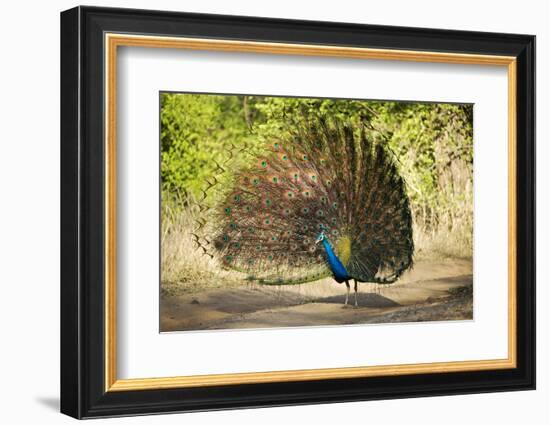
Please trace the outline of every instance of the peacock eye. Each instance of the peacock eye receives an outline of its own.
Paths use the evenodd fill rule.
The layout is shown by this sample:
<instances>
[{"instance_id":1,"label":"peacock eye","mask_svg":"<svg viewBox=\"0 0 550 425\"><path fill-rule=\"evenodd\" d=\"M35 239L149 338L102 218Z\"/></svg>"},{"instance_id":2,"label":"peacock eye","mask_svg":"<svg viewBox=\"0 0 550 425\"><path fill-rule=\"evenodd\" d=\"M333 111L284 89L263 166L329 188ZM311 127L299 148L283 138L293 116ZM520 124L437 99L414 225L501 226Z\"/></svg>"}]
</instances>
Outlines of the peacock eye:
<instances>
[{"instance_id":1,"label":"peacock eye","mask_svg":"<svg viewBox=\"0 0 550 425\"><path fill-rule=\"evenodd\" d=\"M278 178L277 177L273 177L273 182L276 183L278 182Z\"/></svg>"},{"instance_id":2,"label":"peacock eye","mask_svg":"<svg viewBox=\"0 0 550 425\"><path fill-rule=\"evenodd\" d=\"M223 234L223 239L225 242L229 241L230 238L229 237L226 233L224 236Z\"/></svg>"},{"instance_id":3,"label":"peacock eye","mask_svg":"<svg viewBox=\"0 0 550 425\"><path fill-rule=\"evenodd\" d=\"M266 166L267 168L267 162L266 161L262 161L261 164L261 166L265 168Z\"/></svg>"},{"instance_id":4,"label":"peacock eye","mask_svg":"<svg viewBox=\"0 0 550 425\"><path fill-rule=\"evenodd\" d=\"M231 209L230 207L226 207L224 210L226 214L230 214L231 213Z\"/></svg>"},{"instance_id":5,"label":"peacock eye","mask_svg":"<svg viewBox=\"0 0 550 425\"><path fill-rule=\"evenodd\" d=\"M235 202L240 202L240 198L241 199L239 195L235 195L234 198Z\"/></svg>"},{"instance_id":6,"label":"peacock eye","mask_svg":"<svg viewBox=\"0 0 550 425\"><path fill-rule=\"evenodd\" d=\"M309 160L308 159L307 155L303 155L302 159L305 161Z\"/></svg>"},{"instance_id":7,"label":"peacock eye","mask_svg":"<svg viewBox=\"0 0 550 425\"><path fill-rule=\"evenodd\" d=\"M231 262L233 258L233 257L229 255L225 257L225 258L227 262Z\"/></svg>"}]
</instances>

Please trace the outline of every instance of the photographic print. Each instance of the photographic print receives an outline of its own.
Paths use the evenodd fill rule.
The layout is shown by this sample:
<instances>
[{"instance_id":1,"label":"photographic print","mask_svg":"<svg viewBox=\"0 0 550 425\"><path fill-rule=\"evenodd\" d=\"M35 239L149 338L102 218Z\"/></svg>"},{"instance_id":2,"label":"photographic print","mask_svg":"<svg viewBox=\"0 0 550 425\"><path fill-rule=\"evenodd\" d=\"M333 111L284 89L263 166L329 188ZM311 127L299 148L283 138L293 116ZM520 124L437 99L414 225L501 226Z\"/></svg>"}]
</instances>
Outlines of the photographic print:
<instances>
[{"instance_id":1,"label":"photographic print","mask_svg":"<svg viewBox=\"0 0 550 425\"><path fill-rule=\"evenodd\" d=\"M160 96L161 247L160 332L223 329L245 329L460 320L473 320L473 104L465 104L163 92Z\"/></svg>"}]
</instances>

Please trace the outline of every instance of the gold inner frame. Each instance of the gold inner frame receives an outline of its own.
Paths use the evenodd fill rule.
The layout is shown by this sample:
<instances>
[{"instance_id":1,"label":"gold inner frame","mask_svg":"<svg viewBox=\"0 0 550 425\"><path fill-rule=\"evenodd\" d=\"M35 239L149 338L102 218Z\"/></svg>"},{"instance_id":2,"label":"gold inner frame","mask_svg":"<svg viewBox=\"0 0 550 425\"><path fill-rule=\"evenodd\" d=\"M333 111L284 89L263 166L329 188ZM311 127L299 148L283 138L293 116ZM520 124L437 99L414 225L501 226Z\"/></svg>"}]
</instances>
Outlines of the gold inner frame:
<instances>
[{"instance_id":1,"label":"gold inner frame","mask_svg":"<svg viewBox=\"0 0 550 425\"><path fill-rule=\"evenodd\" d=\"M105 387L105 391L121 391L261 383L380 376L491 370L515 368L517 364L516 341L516 255L517 251L516 216L516 58L512 56L501 56L380 49L241 41L151 36L105 33L105 41L105 204ZM118 379L116 371L117 354L116 323L116 207L116 150L117 48L121 46L240 52L385 60L502 66L507 67L508 77L508 358L502 359L372 366L241 373L129 379Z\"/></svg>"}]
</instances>

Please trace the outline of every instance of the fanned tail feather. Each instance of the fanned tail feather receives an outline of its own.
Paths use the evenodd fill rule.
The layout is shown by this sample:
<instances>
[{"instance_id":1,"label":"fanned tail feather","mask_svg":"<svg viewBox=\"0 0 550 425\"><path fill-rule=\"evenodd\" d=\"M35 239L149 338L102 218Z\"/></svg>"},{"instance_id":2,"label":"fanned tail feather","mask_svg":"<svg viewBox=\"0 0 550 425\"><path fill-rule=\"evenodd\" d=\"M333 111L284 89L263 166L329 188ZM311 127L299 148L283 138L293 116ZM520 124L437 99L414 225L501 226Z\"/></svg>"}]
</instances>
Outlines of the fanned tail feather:
<instances>
[{"instance_id":1,"label":"fanned tail feather","mask_svg":"<svg viewBox=\"0 0 550 425\"><path fill-rule=\"evenodd\" d=\"M314 281L330 275L323 246L313 243L321 230L333 241L338 254L339 242L345 238L350 241L350 251L344 261L350 275L360 281L392 284L407 269L411 267L414 248L412 236L412 220L404 183L392 157L381 144L375 143L364 126L312 114L290 123L280 139L270 139L260 154L251 153L245 148L232 146L222 164L217 164L218 173L207 183L201 203L206 203L212 191L220 189L221 181L225 182L223 202L214 208L204 206L202 210L213 225L209 227L205 221L198 221L199 230L205 231L207 227L213 233L208 247L197 237L197 242L201 248L214 253L225 267L245 273L248 279L267 285L289 285ZM250 155L251 164L233 173L229 181L221 178L230 170L237 153Z\"/></svg>"}]
</instances>

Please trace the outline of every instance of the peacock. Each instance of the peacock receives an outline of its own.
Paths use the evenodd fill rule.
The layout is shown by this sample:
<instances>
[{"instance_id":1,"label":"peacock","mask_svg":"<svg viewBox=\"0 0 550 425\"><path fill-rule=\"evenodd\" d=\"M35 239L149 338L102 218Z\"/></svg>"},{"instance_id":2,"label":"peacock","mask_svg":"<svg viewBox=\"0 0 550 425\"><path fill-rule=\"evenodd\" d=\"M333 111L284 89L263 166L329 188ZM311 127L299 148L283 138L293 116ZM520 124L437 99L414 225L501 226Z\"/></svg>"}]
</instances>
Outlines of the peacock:
<instances>
[{"instance_id":1,"label":"peacock","mask_svg":"<svg viewBox=\"0 0 550 425\"><path fill-rule=\"evenodd\" d=\"M213 210L215 226L207 238L209 255L219 258L224 267L245 273L246 279L264 285L283 285L302 284L332 276L337 283L345 283L347 289L345 303L349 301L351 280L354 285L355 307L357 303L358 282L393 283L412 265L414 248L410 205L404 181L398 171L397 162L384 143L373 141L372 134L363 123L343 118L328 118L318 114L311 114L295 122L277 136L269 138L260 152L254 153L250 164L233 173L220 203ZM207 251L204 245L196 235L197 243Z\"/></svg>"}]
</instances>

